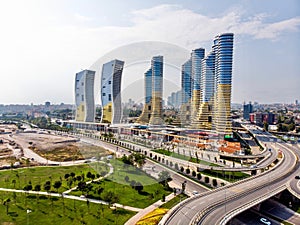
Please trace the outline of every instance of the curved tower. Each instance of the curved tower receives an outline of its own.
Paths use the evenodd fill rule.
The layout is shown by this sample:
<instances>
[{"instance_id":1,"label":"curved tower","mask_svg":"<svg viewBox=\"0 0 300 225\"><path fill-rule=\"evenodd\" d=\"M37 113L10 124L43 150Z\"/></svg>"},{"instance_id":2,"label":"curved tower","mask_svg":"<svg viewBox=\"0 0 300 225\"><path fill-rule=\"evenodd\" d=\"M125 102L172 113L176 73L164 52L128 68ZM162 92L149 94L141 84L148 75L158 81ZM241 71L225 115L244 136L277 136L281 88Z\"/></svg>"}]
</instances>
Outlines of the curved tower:
<instances>
[{"instance_id":1,"label":"curved tower","mask_svg":"<svg viewBox=\"0 0 300 225\"><path fill-rule=\"evenodd\" d=\"M75 87L75 103L76 107L75 118L76 121L85 122L94 122L95 116L95 112L94 91L94 87L95 71L88 70L84 70L76 74Z\"/></svg>"},{"instance_id":2,"label":"curved tower","mask_svg":"<svg viewBox=\"0 0 300 225\"><path fill-rule=\"evenodd\" d=\"M122 74L124 62L116 59L103 64L101 76L101 95L102 111L102 115L101 122L106 123L117 124L121 122L122 113L121 98L121 84Z\"/></svg>"},{"instance_id":3,"label":"curved tower","mask_svg":"<svg viewBox=\"0 0 300 225\"><path fill-rule=\"evenodd\" d=\"M193 85L191 114L193 120L197 118L196 117L200 103L201 87L201 61L204 57L205 53L205 49L201 48L200 48L192 51L191 57L192 65L192 73Z\"/></svg>"},{"instance_id":4,"label":"curved tower","mask_svg":"<svg viewBox=\"0 0 300 225\"><path fill-rule=\"evenodd\" d=\"M214 127L219 134L231 134L232 130L232 125L230 113L231 107L232 72L233 52L233 33L225 33L216 36L214 40L214 44L213 48L215 52L215 88L216 92L214 108L215 113L214 118Z\"/></svg>"}]
</instances>

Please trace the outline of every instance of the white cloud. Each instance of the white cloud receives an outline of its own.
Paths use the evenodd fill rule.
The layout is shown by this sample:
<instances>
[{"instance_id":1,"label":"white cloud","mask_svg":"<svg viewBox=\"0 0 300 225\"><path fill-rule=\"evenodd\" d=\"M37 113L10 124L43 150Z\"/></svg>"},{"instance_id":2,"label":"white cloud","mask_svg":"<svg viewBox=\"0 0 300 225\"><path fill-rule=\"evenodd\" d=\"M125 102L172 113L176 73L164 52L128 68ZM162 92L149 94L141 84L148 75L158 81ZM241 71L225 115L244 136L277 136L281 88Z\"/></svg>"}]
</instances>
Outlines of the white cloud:
<instances>
[{"instance_id":1,"label":"white cloud","mask_svg":"<svg viewBox=\"0 0 300 225\"><path fill-rule=\"evenodd\" d=\"M300 23L299 17L266 24L265 20L269 15L259 14L247 19L239 10L233 9L225 14L214 17L208 16L185 9L178 5L159 5L149 9L135 10L129 14L131 25L125 26L103 26L97 27L88 25L97 20L97 18L89 18L79 13L59 17L54 11L45 13L38 8L34 9L34 5L29 8L24 2L24 7L15 8L12 4L8 10L4 6L0 11L0 22L2 34L0 38L0 71L7 76L1 81L0 102L42 102L48 98L50 92L53 96L51 101L58 102L62 101L71 102L73 98L73 83L74 73L83 68L88 68L96 60L107 52L119 46L139 41L161 41L179 45L189 49L201 46L205 42L209 41L211 43L214 36L222 32L233 32L238 35L243 34L249 35L256 39L266 39L277 40L283 32L298 32ZM10 98L15 100L7 100L12 82L19 93L27 93L23 95L18 95ZM47 87L47 91L40 85L42 79ZM76 18L70 22L69 17Z\"/></svg>"}]
</instances>

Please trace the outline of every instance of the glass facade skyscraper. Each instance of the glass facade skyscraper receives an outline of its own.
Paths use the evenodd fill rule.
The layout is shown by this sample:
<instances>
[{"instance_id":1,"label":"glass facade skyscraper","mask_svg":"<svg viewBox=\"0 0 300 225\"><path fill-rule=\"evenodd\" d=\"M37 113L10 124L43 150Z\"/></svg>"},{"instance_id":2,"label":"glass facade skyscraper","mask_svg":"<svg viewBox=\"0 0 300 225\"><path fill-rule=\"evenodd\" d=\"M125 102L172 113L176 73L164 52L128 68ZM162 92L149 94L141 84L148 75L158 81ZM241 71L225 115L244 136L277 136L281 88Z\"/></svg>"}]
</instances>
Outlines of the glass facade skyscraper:
<instances>
[{"instance_id":1,"label":"glass facade skyscraper","mask_svg":"<svg viewBox=\"0 0 300 225\"><path fill-rule=\"evenodd\" d=\"M85 122L94 122L95 118L95 110L94 91L94 87L95 71L88 70L84 70L76 74L75 79L75 105L76 109L75 114L75 119L76 121Z\"/></svg>"},{"instance_id":2,"label":"glass facade skyscraper","mask_svg":"<svg viewBox=\"0 0 300 225\"><path fill-rule=\"evenodd\" d=\"M205 49L201 48L199 48L194 50L193 50L191 55L192 67L193 90L192 95L192 109L191 113L192 119L195 119L200 103L201 87L201 60L204 58L205 54Z\"/></svg>"},{"instance_id":3,"label":"glass facade skyscraper","mask_svg":"<svg viewBox=\"0 0 300 225\"><path fill-rule=\"evenodd\" d=\"M152 70L151 68L145 72L144 75L144 86L145 102L142 113L138 119L137 121L138 123L147 124L149 123L150 118L152 110Z\"/></svg>"},{"instance_id":4,"label":"glass facade skyscraper","mask_svg":"<svg viewBox=\"0 0 300 225\"><path fill-rule=\"evenodd\" d=\"M124 62L116 59L103 64L101 76L101 91L102 113L102 117L101 122L106 123L117 124L121 122L122 115L121 96L121 85L122 75L124 64Z\"/></svg>"},{"instance_id":5,"label":"glass facade skyscraper","mask_svg":"<svg viewBox=\"0 0 300 225\"><path fill-rule=\"evenodd\" d=\"M215 108L214 110L215 114L213 119L214 127L219 134L226 134L232 132L232 125L230 113L231 107L232 75L233 51L233 33L226 33L215 36L214 43L213 49L215 52L215 89L216 93L215 104Z\"/></svg>"},{"instance_id":6,"label":"glass facade skyscraper","mask_svg":"<svg viewBox=\"0 0 300 225\"><path fill-rule=\"evenodd\" d=\"M149 124L154 125L160 125L164 123L162 117L162 106L163 78L163 56L154 56L151 61L152 79L152 105L153 107L150 119Z\"/></svg>"}]
</instances>

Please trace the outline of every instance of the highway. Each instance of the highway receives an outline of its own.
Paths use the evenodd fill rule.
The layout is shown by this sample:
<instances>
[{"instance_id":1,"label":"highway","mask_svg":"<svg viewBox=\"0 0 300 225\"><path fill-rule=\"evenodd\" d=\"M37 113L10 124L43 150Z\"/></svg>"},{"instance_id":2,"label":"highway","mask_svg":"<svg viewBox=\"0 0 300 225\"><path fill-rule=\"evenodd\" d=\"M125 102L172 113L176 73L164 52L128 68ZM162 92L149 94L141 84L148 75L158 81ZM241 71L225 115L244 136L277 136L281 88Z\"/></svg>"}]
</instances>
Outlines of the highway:
<instances>
[{"instance_id":1,"label":"highway","mask_svg":"<svg viewBox=\"0 0 300 225\"><path fill-rule=\"evenodd\" d=\"M293 152L287 144L276 144L280 145L280 149L284 156L283 162L272 170L258 176L249 178L242 182L235 185L226 186L222 188L212 191L201 197L188 200L174 211L168 219L164 218L161 224L190 224L192 221L192 224L220 224L224 217L235 210L241 210L236 213L241 212L286 189L286 184L293 180L299 169L299 164L297 156ZM267 144L275 150L275 144L269 143ZM299 157L299 152L294 151ZM232 214L231 217L235 215L236 214Z\"/></svg>"}]
</instances>

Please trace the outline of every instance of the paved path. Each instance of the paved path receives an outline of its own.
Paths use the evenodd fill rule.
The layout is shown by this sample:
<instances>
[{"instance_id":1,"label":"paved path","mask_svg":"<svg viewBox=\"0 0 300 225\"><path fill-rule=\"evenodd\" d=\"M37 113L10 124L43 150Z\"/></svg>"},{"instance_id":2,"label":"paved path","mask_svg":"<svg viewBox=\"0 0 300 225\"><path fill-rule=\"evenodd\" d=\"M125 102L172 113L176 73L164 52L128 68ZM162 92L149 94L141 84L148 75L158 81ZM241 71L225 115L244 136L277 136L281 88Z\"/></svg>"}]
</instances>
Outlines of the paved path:
<instances>
[{"instance_id":1,"label":"paved path","mask_svg":"<svg viewBox=\"0 0 300 225\"><path fill-rule=\"evenodd\" d=\"M166 196L166 200L167 201L163 202L160 200L156 202L144 209L140 211L134 216L129 219L125 224L126 225L134 225L142 218L146 215L154 210L160 206L164 204L164 203L169 201L175 197L175 196L173 193Z\"/></svg>"}]
</instances>

